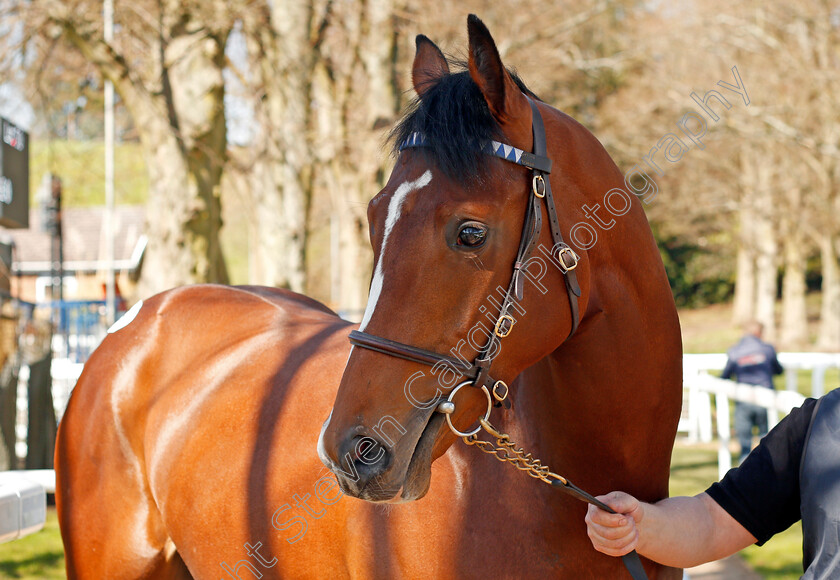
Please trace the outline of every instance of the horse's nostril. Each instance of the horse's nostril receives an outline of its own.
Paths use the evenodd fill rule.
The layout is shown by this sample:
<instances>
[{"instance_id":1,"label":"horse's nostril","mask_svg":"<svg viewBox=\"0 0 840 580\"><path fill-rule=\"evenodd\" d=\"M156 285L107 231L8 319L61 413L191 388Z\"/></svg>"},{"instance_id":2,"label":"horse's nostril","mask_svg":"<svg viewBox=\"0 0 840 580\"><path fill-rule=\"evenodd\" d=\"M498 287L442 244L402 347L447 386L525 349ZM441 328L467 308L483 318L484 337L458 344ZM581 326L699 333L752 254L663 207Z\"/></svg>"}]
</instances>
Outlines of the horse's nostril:
<instances>
[{"instance_id":1,"label":"horse's nostril","mask_svg":"<svg viewBox=\"0 0 840 580\"><path fill-rule=\"evenodd\" d=\"M360 441L357 447L359 457L364 456L367 451L373 449L375 443L367 439L363 439L365 440Z\"/></svg>"},{"instance_id":2,"label":"horse's nostril","mask_svg":"<svg viewBox=\"0 0 840 580\"><path fill-rule=\"evenodd\" d=\"M385 452L383 446L373 438L365 436L354 437L353 453L355 458L360 460L365 463L372 464L377 462Z\"/></svg>"},{"instance_id":3,"label":"horse's nostril","mask_svg":"<svg viewBox=\"0 0 840 580\"><path fill-rule=\"evenodd\" d=\"M369 473L379 473L385 470L390 462L390 454L384 445L371 437L367 436L356 435L350 439L347 445L347 451L357 468Z\"/></svg>"}]
</instances>

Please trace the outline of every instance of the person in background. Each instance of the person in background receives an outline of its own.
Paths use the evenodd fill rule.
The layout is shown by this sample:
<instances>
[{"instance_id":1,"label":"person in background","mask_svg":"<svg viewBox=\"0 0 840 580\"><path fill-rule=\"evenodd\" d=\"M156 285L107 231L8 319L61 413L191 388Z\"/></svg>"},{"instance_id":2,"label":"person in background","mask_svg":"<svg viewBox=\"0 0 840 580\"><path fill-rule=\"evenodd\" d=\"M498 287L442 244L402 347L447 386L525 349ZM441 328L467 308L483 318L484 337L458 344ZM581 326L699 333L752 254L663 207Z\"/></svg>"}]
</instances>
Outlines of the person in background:
<instances>
[{"instance_id":1,"label":"person in background","mask_svg":"<svg viewBox=\"0 0 840 580\"><path fill-rule=\"evenodd\" d=\"M728 360L720 378L733 379L740 383L762 386L770 389L774 388L772 378L774 374L782 374L783 368L778 361L774 347L761 339L763 332L763 325L756 321L750 321L745 326L745 334L738 343L727 350ZM737 401L735 408L735 428L738 441L741 448L739 462L743 462L752 449L753 427L757 427L759 439L768 433L767 410L763 407L750 403Z\"/></svg>"},{"instance_id":2,"label":"person in background","mask_svg":"<svg viewBox=\"0 0 840 580\"><path fill-rule=\"evenodd\" d=\"M731 469L719 483L714 483L704 492L693 497L671 497L650 505L620 491L597 497L618 513L612 514L590 505L585 519L589 536L595 550L612 556L621 556L635 549L642 555L666 565L685 568L724 558L754 543L760 545L801 519L803 535L803 580L840 578L840 454L840 389L835 389L819 399L808 399L775 426L739 467Z\"/></svg>"}]
</instances>

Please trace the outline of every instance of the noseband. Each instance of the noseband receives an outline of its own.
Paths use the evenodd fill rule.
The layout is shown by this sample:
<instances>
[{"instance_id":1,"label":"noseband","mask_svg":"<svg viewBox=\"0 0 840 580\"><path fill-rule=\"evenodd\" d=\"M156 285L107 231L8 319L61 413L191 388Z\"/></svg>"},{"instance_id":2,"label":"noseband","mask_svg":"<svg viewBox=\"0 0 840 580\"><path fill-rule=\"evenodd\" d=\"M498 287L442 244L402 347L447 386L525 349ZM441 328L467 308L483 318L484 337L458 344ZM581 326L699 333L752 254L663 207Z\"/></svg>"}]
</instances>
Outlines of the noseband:
<instances>
[{"instance_id":1,"label":"noseband","mask_svg":"<svg viewBox=\"0 0 840 580\"><path fill-rule=\"evenodd\" d=\"M507 144L491 141L482 146L482 152L528 168L532 170L531 192L517 254L510 283L501 305L492 334L471 364L464 360L355 330L350 333L349 340L354 345L392 356L430 366L443 364L470 380L472 385L479 388L489 387L498 403L509 404L506 398L508 389L504 381L496 381L490 377L491 354L494 341L508 337L516 321L510 313L513 304L523 299L523 268L534 253L542 230L542 216L541 201L545 201L553 242L551 253L563 273L571 310L572 325L567 340L575 331L579 323L579 307L578 302L581 292L574 270L579 260L578 255L564 242L557 217L557 211L549 180L546 176L551 172L552 162L547 156L546 135L541 115L535 103L529 99L532 112L533 154ZM425 136L415 131L401 144L400 149L427 146Z\"/></svg>"}]
</instances>

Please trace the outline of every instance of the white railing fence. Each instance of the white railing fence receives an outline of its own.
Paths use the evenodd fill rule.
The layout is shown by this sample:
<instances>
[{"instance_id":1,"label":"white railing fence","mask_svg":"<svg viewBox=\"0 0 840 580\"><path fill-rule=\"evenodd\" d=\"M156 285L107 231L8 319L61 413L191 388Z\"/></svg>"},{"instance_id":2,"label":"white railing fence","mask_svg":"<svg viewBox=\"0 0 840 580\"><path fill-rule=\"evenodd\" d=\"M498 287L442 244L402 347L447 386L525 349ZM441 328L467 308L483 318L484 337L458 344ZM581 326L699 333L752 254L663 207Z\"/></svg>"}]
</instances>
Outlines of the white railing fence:
<instances>
[{"instance_id":1,"label":"white railing fence","mask_svg":"<svg viewBox=\"0 0 840 580\"><path fill-rule=\"evenodd\" d=\"M812 397L819 397L825 394L825 372L831 368L840 368L840 353L798 352L782 352L777 355L779 361L785 370L785 380L786 390L797 391L798 370L808 370L812 372ZM722 371L727 361L727 355L723 353L708 353L704 354L683 354L683 364L685 372L694 371Z\"/></svg>"},{"instance_id":2,"label":"white railing fence","mask_svg":"<svg viewBox=\"0 0 840 580\"><path fill-rule=\"evenodd\" d=\"M715 434L712 428L714 418L717 425L719 472L721 478L731 466L729 446L731 435L729 408L729 400L750 402L768 408L768 424L770 428L778 422L780 414L786 414L804 401L804 396L796 391L799 370L811 370L812 393L815 397L824 394L826 370L840 367L840 354L816 353L779 353L779 359L786 371L786 390L779 391L739 384L712 376L709 371L721 371L726 363L726 354L684 354L684 398L683 413L678 430L687 435L689 441L711 442ZM51 367L53 397L57 420L62 416L71 392L82 371L83 365L72 358L54 358ZM27 421L27 390L29 369L24 365L20 371L17 396L16 455L26 457ZM47 469L50 483L38 481L47 492L54 491L54 472ZM19 489L13 492L8 479L5 490L9 492L6 500L12 502L14 493L22 501ZM0 529L0 541L12 538L10 528L4 534ZM715 397L715 413L712 409L712 397ZM33 509L39 511L40 499ZM5 477L12 478L13 474L7 473ZM30 531L38 527L28 526ZM21 524L21 530L28 527Z\"/></svg>"},{"instance_id":3,"label":"white railing fence","mask_svg":"<svg viewBox=\"0 0 840 580\"><path fill-rule=\"evenodd\" d=\"M728 409L728 400L744 400L768 407L770 427L778 421L778 413L787 414L790 409L801 404L796 396L773 395L774 391L759 388L757 394L753 394L757 389L748 385L737 387L733 381L722 381L710 375L708 371L722 371L726 362L726 353L711 353L707 354L687 354L683 356L684 378L684 396L683 411L678 431L685 434L690 442L711 442L714 438L712 396L719 397L717 409ZM840 368L840 353L803 353L784 352L777 355L785 370L786 391L796 393L798 370L811 370L812 396L818 397L826 392L825 378L827 369ZM53 383L52 390L57 420L61 418L72 390L84 366L72 358L53 358L51 369ZM24 365L19 375L17 405L17 455L22 458L26 456L28 367ZM718 419L717 436L728 445L728 415L724 424ZM721 437L721 430L726 431L725 437ZM719 410L714 417L721 417ZM773 399L767 399L768 392Z\"/></svg>"},{"instance_id":4,"label":"white railing fence","mask_svg":"<svg viewBox=\"0 0 840 580\"><path fill-rule=\"evenodd\" d=\"M711 395L715 397L715 417L717 425L719 479L732 467L731 455L729 447L731 436L729 400L751 403L766 408L768 413L768 428L772 429L779 421L779 414L788 414L792 409L801 405L806 398L797 392L784 390L776 391L767 388L737 383L716 377L702 371L684 377L684 385L687 389L690 413L692 404L696 405L694 415L700 431L711 433Z\"/></svg>"},{"instance_id":5,"label":"white railing fence","mask_svg":"<svg viewBox=\"0 0 840 580\"><path fill-rule=\"evenodd\" d=\"M826 392L825 375L830 368L840 368L840 353L796 353L786 352L779 353L778 358L785 370L785 390L775 391L761 387L740 384L711 375L708 371L722 371L728 357L723 353L699 354L686 354L683 359L684 373L684 405L679 431L686 434L690 442L710 442L713 438L712 424L714 415L717 425L719 476L723 476L731 467L731 457L729 449L731 434L729 411L729 400L747 402L768 408L768 427L772 428L778 421L780 414L787 414L792 409L801 405L805 397L797 391L799 370L811 371L811 382L812 396L819 397ZM715 396L715 412L712 411L712 396Z\"/></svg>"}]
</instances>

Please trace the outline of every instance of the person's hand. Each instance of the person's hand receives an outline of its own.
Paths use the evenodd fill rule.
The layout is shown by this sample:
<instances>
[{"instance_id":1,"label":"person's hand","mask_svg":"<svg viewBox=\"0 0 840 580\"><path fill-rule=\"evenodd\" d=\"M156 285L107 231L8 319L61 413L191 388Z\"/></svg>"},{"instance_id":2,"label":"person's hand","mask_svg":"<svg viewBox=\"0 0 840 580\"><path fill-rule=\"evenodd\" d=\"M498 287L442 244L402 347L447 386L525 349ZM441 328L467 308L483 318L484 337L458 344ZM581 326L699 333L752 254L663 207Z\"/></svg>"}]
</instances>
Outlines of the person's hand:
<instances>
[{"instance_id":1,"label":"person's hand","mask_svg":"<svg viewBox=\"0 0 840 580\"><path fill-rule=\"evenodd\" d=\"M587 533L594 547L598 551L611 556L621 556L635 549L638 543L638 533L637 524L641 523L644 515L643 504L628 494L616 491L596 498L609 506L618 513L611 514L593 505L589 505L585 520L587 525Z\"/></svg>"}]
</instances>

